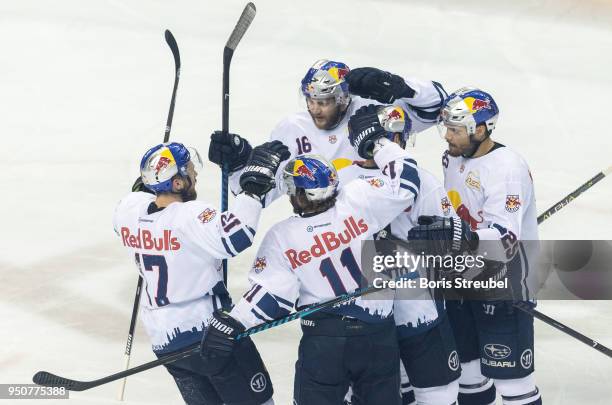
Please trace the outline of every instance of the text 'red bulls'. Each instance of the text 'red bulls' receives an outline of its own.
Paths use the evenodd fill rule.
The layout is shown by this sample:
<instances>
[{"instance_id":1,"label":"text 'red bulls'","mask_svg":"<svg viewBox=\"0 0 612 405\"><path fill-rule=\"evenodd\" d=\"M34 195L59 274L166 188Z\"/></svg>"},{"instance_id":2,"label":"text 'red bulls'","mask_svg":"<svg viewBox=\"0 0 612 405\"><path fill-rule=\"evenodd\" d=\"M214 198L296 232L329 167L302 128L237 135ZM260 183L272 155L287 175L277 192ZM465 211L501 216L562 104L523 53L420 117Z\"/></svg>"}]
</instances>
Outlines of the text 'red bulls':
<instances>
[{"instance_id":1,"label":"text 'red bulls'","mask_svg":"<svg viewBox=\"0 0 612 405\"><path fill-rule=\"evenodd\" d=\"M294 270L298 267L309 262L313 257L317 258L335 250L342 246L350 243L354 239L368 230L368 226L362 218L358 222L351 216L343 221L345 229L339 233L330 231L319 234L313 236L314 243L308 250L297 251L294 249L289 249L284 252Z\"/></svg>"},{"instance_id":2,"label":"text 'red bulls'","mask_svg":"<svg viewBox=\"0 0 612 405\"><path fill-rule=\"evenodd\" d=\"M140 249L162 251L178 250L181 246L177 237L172 237L172 230L163 230L163 237L154 237L150 231L146 230L141 230L139 227L137 234L131 234L129 228L125 227L121 227L121 233L122 241L125 246Z\"/></svg>"}]
</instances>

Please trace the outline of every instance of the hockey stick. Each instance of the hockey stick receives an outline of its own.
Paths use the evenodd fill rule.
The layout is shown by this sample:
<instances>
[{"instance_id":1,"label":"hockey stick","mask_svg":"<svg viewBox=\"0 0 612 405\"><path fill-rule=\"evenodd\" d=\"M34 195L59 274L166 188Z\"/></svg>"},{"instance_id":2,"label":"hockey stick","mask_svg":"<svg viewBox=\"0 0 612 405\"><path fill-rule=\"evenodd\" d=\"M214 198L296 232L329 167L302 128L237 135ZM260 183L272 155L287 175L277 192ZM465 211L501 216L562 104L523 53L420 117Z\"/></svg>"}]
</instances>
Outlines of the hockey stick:
<instances>
[{"instance_id":1,"label":"hockey stick","mask_svg":"<svg viewBox=\"0 0 612 405\"><path fill-rule=\"evenodd\" d=\"M197 343L171 355L149 362L133 368L92 381L79 381L66 378L44 371L37 372L33 377L33 382L41 386L58 387L62 387L70 391L83 391L162 365L170 363L199 353L201 344ZM324 309L343 304L358 297L366 295L381 290L378 288L370 286L337 297L331 300L321 303L312 305L280 319L269 321L257 326L248 329L237 336L237 340L295 320L314 313Z\"/></svg>"},{"instance_id":2,"label":"hockey stick","mask_svg":"<svg viewBox=\"0 0 612 405\"><path fill-rule=\"evenodd\" d=\"M612 173L612 165L605 170L597 174L592 178L583 184L573 192L569 194L557 203L540 215L537 219L538 224L542 223L545 220L571 202L571 201L590 188L595 184L611 173Z\"/></svg>"},{"instance_id":3,"label":"hockey stick","mask_svg":"<svg viewBox=\"0 0 612 405\"><path fill-rule=\"evenodd\" d=\"M222 132L228 136L229 132L229 100L230 94L229 90L230 66L233 55L236 48L255 17L256 11L255 5L250 1L244 9L224 48L223 55L222 101ZM227 163L224 163L222 168L221 191L221 212L228 210L228 192L229 170ZM224 284L227 286L227 259L223 259L222 263Z\"/></svg>"},{"instance_id":4,"label":"hockey stick","mask_svg":"<svg viewBox=\"0 0 612 405\"><path fill-rule=\"evenodd\" d=\"M569 335L604 354L612 358L612 350L609 348L586 336L575 330L547 316L531 307L525 302L515 302L513 306L531 315L549 325Z\"/></svg>"},{"instance_id":5,"label":"hockey stick","mask_svg":"<svg viewBox=\"0 0 612 405\"><path fill-rule=\"evenodd\" d=\"M143 280L142 276L139 275L133 307L127 340L124 354L125 364L124 368L125 370L129 369L129 364L131 355L131 351L135 328L137 319L139 304L141 293ZM118 395L118 401L123 401L124 399L125 388L127 380L127 378L124 378L121 383Z\"/></svg>"},{"instance_id":6,"label":"hockey stick","mask_svg":"<svg viewBox=\"0 0 612 405\"><path fill-rule=\"evenodd\" d=\"M176 96L180 74L180 55L177 43L171 32L168 30L165 31L165 40L172 52L175 64L175 78L167 120L164 132L163 143L168 142L170 135L173 118ZM141 295L142 289L143 278L139 275L134 301L130 324L124 356L125 358L125 370L129 369L129 364L131 355L131 351ZM118 400L123 402L124 398L125 389L127 378L123 378L118 395Z\"/></svg>"}]
</instances>

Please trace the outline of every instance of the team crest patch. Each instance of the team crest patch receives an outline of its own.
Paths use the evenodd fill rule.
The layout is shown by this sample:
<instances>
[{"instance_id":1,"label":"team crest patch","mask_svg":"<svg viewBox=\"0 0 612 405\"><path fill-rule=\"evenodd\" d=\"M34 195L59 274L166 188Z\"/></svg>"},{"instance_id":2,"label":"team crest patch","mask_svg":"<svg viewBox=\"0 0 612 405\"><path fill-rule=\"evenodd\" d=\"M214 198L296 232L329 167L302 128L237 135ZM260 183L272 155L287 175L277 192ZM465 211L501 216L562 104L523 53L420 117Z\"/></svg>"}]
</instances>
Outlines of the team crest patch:
<instances>
[{"instance_id":1,"label":"team crest patch","mask_svg":"<svg viewBox=\"0 0 612 405\"><path fill-rule=\"evenodd\" d=\"M505 210L512 213L518 211L521 205L520 198L519 200L519 195L507 195L506 197Z\"/></svg>"},{"instance_id":2,"label":"team crest patch","mask_svg":"<svg viewBox=\"0 0 612 405\"><path fill-rule=\"evenodd\" d=\"M207 223L211 221L216 215L216 210L208 208L198 215L198 219L203 223Z\"/></svg>"},{"instance_id":3,"label":"team crest patch","mask_svg":"<svg viewBox=\"0 0 612 405\"><path fill-rule=\"evenodd\" d=\"M448 198L446 196L441 199L441 207L444 215L449 215L452 206Z\"/></svg>"},{"instance_id":4,"label":"team crest patch","mask_svg":"<svg viewBox=\"0 0 612 405\"><path fill-rule=\"evenodd\" d=\"M372 186L378 188L382 187L384 184L383 180L382 180L378 178L372 178L366 181Z\"/></svg>"},{"instance_id":5,"label":"team crest patch","mask_svg":"<svg viewBox=\"0 0 612 405\"><path fill-rule=\"evenodd\" d=\"M253 268L255 272L255 273L259 274L262 270L263 271L267 264L266 259L265 257L257 257L254 263Z\"/></svg>"},{"instance_id":6,"label":"team crest patch","mask_svg":"<svg viewBox=\"0 0 612 405\"><path fill-rule=\"evenodd\" d=\"M480 190L481 186L478 172L470 171L467 176L465 182L466 186L473 189L478 190Z\"/></svg>"},{"instance_id":7,"label":"team crest patch","mask_svg":"<svg viewBox=\"0 0 612 405\"><path fill-rule=\"evenodd\" d=\"M330 135L328 138L330 144L335 144L337 142L337 138L336 135Z\"/></svg>"}]
</instances>

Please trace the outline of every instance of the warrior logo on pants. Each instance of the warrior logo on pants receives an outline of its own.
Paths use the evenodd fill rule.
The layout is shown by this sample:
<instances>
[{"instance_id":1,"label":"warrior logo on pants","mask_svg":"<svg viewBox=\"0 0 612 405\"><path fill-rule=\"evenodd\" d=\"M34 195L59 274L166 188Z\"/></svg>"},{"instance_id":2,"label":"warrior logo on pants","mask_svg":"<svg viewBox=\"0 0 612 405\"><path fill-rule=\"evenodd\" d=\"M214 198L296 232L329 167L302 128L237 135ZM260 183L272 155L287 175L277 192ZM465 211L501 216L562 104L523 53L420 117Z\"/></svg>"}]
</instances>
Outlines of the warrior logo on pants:
<instances>
[{"instance_id":1,"label":"warrior logo on pants","mask_svg":"<svg viewBox=\"0 0 612 405\"><path fill-rule=\"evenodd\" d=\"M459 367L460 362L459 361L458 354L456 350L453 350L450 354L448 360L448 364L449 368L453 371L457 371Z\"/></svg>"},{"instance_id":2,"label":"warrior logo on pants","mask_svg":"<svg viewBox=\"0 0 612 405\"><path fill-rule=\"evenodd\" d=\"M531 349L526 349L521 355L520 361L521 365L524 369L528 369L531 367L533 360L533 354Z\"/></svg>"},{"instance_id":3,"label":"warrior logo on pants","mask_svg":"<svg viewBox=\"0 0 612 405\"><path fill-rule=\"evenodd\" d=\"M267 381L266 378L263 373L260 372L252 376L250 383L251 389L255 392L260 392L264 391L267 385Z\"/></svg>"}]
</instances>

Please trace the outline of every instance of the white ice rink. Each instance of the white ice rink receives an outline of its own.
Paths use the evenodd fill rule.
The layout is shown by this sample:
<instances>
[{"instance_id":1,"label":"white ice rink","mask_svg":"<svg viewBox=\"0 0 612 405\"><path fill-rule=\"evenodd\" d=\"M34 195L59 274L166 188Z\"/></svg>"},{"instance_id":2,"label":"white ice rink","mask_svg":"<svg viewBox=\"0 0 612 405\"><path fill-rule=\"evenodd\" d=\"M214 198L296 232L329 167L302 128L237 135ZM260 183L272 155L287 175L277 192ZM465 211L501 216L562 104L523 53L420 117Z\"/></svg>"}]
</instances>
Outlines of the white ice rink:
<instances>
[{"instance_id":1,"label":"white ice rink","mask_svg":"<svg viewBox=\"0 0 612 405\"><path fill-rule=\"evenodd\" d=\"M173 77L173 60L162 36L165 28L171 29L179 43L183 66L171 139L195 146L206 156L209 135L221 122L221 56L223 47L246 1L79 0L0 0L0 112L2 123L1 163L0 314L0 383L29 383L35 371L43 369L77 379L94 379L121 370L137 274L111 227L111 216L116 202L130 190L143 151L162 140ZM522 153L531 165L540 212L612 163L612 133L610 129L612 78L612 7L605 0L457 1L280 1L258 0L256 19L237 49L232 66L230 129L257 143L266 139L273 126L284 116L300 108L297 85L309 66L320 57L341 60L352 66L376 66L401 74L438 80L450 91L470 83L492 92L502 111L494 137ZM612 360L536 320L536 376L545 404L612 404ZM540 226L542 239L609 239L612 226L612 180L605 179ZM273 377L276 404L290 405L299 330L297 322L256 335L255 340ZM612 302L606 302L540 302L539 310L612 347ZM173 381L162 367L129 378L126 394L128 404L178 404L182 401ZM415 155L419 164L441 175L440 158L444 145L434 129L418 136ZM230 261L229 288L237 298L247 286L246 273L256 249ZM119 384L115 383L72 395L70 404L113 404ZM199 198L219 203L220 171L209 163L198 178ZM138 327L132 358L133 366L154 359L145 332ZM288 201L280 201L264 213L257 241L271 224L289 214Z\"/></svg>"}]
</instances>

